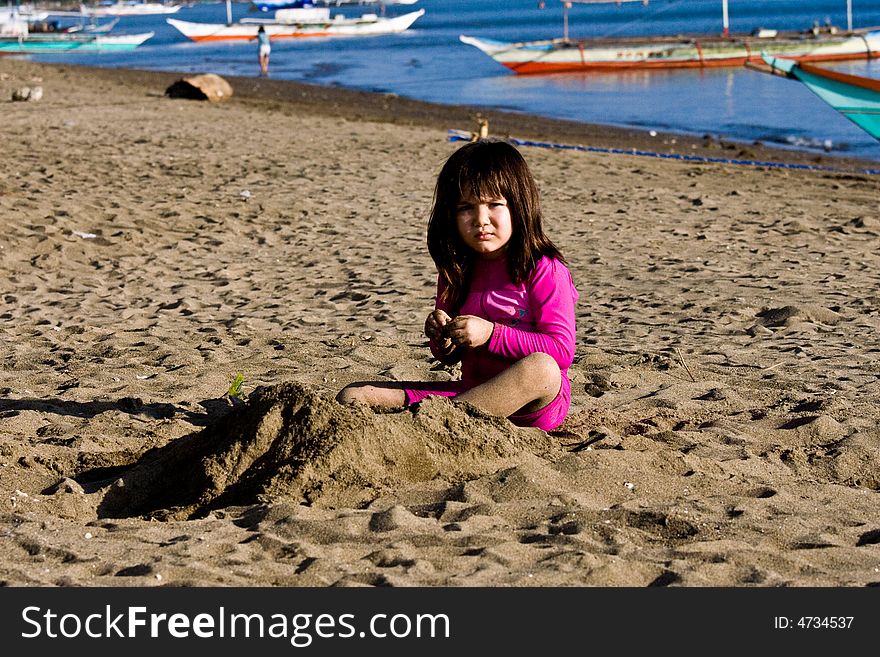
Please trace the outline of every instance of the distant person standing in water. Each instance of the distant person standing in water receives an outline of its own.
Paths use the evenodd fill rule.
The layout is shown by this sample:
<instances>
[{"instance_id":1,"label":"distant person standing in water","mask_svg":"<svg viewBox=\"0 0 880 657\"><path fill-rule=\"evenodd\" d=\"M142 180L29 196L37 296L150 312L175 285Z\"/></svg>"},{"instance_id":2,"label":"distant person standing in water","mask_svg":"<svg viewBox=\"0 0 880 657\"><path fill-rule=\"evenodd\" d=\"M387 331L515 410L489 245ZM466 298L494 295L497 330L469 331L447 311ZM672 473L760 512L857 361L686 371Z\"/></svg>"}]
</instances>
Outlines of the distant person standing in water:
<instances>
[{"instance_id":1,"label":"distant person standing in water","mask_svg":"<svg viewBox=\"0 0 880 657\"><path fill-rule=\"evenodd\" d=\"M259 61L261 76L268 76L269 60L271 49L270 39L263 26L261 25L258 30L256 38L258 40L259 50Z\"/></svg>"}]
</instances>

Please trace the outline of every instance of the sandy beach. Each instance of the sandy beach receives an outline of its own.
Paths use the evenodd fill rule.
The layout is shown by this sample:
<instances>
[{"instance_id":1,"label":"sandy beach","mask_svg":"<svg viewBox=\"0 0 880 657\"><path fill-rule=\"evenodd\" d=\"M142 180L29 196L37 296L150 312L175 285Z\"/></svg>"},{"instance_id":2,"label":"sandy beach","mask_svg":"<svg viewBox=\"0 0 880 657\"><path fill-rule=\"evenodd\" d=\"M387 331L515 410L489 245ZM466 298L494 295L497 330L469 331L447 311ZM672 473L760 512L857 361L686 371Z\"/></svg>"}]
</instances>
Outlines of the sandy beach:
<instances>
[{"instance_id":1,"label":"sandy beach","mask_svg":"<svg viewBox=\"0 0 880 657\"><path fill-rule=\"evenodd\" d=\"M696 162L625 154L522 147L542 192L547 231L565 254L580 292L572 411L559 431L524 430L451 400L428 400L415 412L379 413L333 401L342 385L367 378L449 380L457 372L432 360L421 327L432 306L436 277L424 240L436 172L458 144L447 141L447 129L475 130L474 109L270 80L228 78L236 95L221 104L166 98L163 91L181 75L43 65L0 57L0 268L0 335L3 345L0 402L0 584L8 586L508 586L859 587L880 585L880 209L880 176L859 171L862 163L748 145L626 131L484 110L492 135L600 147L832 166L836 171ZM12 92L24 86L42 86L41 101L11 102ZM226 393L238 373L245 379L237 402Z\"/></svg>"}]
</instances>

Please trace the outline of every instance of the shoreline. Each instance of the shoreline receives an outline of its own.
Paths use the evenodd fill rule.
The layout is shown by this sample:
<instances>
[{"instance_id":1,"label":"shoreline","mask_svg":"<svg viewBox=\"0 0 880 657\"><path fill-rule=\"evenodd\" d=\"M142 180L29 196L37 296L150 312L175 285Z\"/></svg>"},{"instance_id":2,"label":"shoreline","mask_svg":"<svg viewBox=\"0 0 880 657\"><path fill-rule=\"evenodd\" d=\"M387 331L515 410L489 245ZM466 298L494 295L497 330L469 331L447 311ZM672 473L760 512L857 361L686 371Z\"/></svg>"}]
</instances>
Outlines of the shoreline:
<instances>
[{"instance_id":1,"label":"shoreline","mask_svg":"<svg viewBox=\"0 0 880 657\"><path fill-rule=\"evenodd\" d=\"M636 150L671 155L791 164L857 172L880 171L880 163L872 160L720 139L710 135L700 137L676 133L657 132L655 137L646 130L551 118L532 114L452 104L448 105L417 100L395 94L356 90L289 80L273 80L256 77L222 76L232 85L235 99L263 108L281 103L290 107L340 118L444 129L477 130L476 115L489 118L490 135L594 148ZM37 64L81 69L96 78L163 89L179 79L196 73L188 73L118 68L106 68L61 64Z\"/></svg>"}]
</instances>

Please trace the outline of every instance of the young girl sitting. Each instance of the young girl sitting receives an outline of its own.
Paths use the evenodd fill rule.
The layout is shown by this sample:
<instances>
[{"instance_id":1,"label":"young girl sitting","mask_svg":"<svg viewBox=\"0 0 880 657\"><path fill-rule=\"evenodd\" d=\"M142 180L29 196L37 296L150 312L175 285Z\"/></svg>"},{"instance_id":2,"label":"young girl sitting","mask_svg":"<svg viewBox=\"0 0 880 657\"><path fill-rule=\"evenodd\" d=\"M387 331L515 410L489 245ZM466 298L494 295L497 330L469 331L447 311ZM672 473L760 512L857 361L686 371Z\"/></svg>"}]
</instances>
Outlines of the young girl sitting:
<instances>
[{"instance_id":1,"label":"young girl sitting","mask_svg":"<svg viewBox=\"0 0 880 657\"><path fill-rule=\"evenodd\" d=\"M438 175L427 233L428 250L439 272L435 307L424 323L432 354L447 365L461 361L461 380L446 382L402 382L380 381L352 383L339 392L336 399L343 403L361 402L373 406L403 408L435 394L464 400L488 413L509 418L514 424L552 430L563 422L570 406L570 384L567 373L575 352L575 305L578 295L561 253L544 233L537 187L525 160L516 148L503 141L482 139L464 146L451 155Z\"/></svg>"}]
</instances>

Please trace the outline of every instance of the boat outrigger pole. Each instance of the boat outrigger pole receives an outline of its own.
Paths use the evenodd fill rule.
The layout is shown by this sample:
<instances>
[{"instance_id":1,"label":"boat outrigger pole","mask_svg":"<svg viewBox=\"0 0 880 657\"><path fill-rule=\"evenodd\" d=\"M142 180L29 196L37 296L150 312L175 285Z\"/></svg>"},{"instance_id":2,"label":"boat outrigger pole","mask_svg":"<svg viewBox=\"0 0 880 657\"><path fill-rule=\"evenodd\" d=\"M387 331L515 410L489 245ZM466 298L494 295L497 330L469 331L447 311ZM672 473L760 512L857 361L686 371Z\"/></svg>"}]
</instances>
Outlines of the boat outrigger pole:
<instances>
[{"instance_id":1,"label":"boat outrigger pole","mask_svg":"<svg viewBox=\"0 0 880 657\"><path fill-rule=\"evenodd\" d=\"M649 5L649 0L562 0L563 8L563 41L569 41L569 29L568 12L573 4L609 4L613 3L618 5L624 2L640 2L645 6ZM545 3L541 2L538 8L543 8ZM725 1L726 8L726 0Z\"/></svg>"},{"instance_id":2,"label":"boat outrigger pole","mask_svg":"<svg viewBox=\"0 0 880 657\"><path fill-rule=\"evenodd\" d=\"M728 4L728 0L722 0L722 26L723 28L722 33L724 37L729 37L729 25Z\"/></svg>"}]
</instances>

